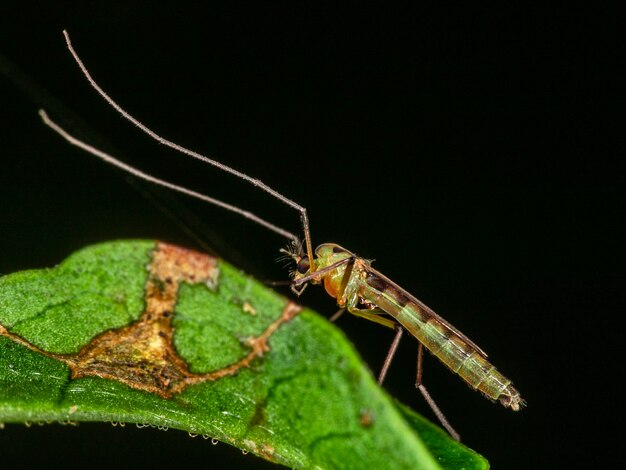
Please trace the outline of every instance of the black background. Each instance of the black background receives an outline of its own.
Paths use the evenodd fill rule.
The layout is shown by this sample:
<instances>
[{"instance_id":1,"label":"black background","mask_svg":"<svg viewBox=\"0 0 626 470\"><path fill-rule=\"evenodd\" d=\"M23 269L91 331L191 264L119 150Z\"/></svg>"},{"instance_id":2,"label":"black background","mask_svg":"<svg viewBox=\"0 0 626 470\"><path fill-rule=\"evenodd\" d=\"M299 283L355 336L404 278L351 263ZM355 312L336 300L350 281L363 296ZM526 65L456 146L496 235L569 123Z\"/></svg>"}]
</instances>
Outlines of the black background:
<instances>
[{"instance_id":1,"label":"black background","mask_svg":"<svg viewBox=\"0 0 626 470\"><path fill-rule=\"evenodd\" d=\"M623 301L624 179L617 161L623 157L623 127L610 111L621 82L617 74L620 42L611 35L618 16L610 11L574 11L551 6L531 8L383 7L292 6L287 2L227 3L162 7L146 1L27 4L17 9L0 8L0 45L5 73L0 85L0 273L51 266L85 245L120 238L157 238L193 247L198 245L128 182L124 174L69 146L40 123L35 110L43 104L74 131L144 170L247 208L291 230L299 231L297 213L244 183L158 146L111 110L87 85L64 47L61 30L67 28L93 75L128 111L171 140L214 157L265 182L309 208L314 243L335 242L376 261L375 266L422 299L489 352L495 365L515 382L529 406L518 414L486 401L429 356L425 372L426 385L469 446L486 456L495 468L590 468L617 459L609 438L621 420L623 336L619 330ZM120 468L193 464L216 468L273 466L223 444L216 446L182 432L114 428L107 424L82 424L77 428L7 426L0 434L1 465L75 467L98 463ZM178 196L174 197L200 219L195 230L223 256L262 279L285 279L285 271L275 261L282 239L234 215ZM394 396L430 417L430 413L413 386L416 342L405 340L385 386ZM373 324L345 316L339 322L374 371L378 370L393 334ZM300 301L330 315L335 309L331 298L311 287Z\"/></svg>"}]
</instances>

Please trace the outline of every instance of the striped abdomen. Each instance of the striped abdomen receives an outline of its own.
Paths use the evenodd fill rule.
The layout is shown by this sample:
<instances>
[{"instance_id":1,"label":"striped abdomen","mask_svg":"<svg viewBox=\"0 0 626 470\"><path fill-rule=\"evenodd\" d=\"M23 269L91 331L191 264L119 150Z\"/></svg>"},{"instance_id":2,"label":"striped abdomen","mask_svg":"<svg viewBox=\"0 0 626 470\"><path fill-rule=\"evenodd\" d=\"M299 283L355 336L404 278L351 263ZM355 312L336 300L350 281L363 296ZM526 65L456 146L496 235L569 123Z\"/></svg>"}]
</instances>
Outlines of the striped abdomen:
<instances>
[{"instance_id":1,"label":"striped abdomen","mask_svg":"<svg viewBox=\"0 0 626 470\"><path fill-rule=\"evenodd\" d=\"M456 373L472 388L479 391L491 400L498 400L505 406L517 411L524 403L518 392L512 385L511 381L498 372L495 367L487 361L485 353L466 337L440 317L428 307L373 269L370 268L359 284L359 295L390 315L412 334L416 337L418 341L449 368Z\"/></svg>"}]
</instances>

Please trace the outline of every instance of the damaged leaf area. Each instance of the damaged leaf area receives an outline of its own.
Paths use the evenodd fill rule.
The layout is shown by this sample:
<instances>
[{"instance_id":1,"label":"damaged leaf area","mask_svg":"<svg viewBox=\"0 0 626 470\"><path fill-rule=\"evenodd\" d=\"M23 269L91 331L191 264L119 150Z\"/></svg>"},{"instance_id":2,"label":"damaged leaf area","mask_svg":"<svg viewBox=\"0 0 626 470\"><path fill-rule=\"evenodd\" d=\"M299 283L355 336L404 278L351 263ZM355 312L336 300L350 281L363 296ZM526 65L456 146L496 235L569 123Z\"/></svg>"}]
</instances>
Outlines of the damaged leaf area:
<instances>
[{"instance_id":1,"label":"damaged leaf area","mask_svg":"<svg viewBox=\"0 0 626 470\"><path fill-rule=\"evenodd\" d=\"M219 439L271 461L294 468L459 468L487 468L486 461L407 409L400 408L387 398L340 331L317 315L280 296L216 258L160 242L128 241L105 243L80 250L54 269L21 272L0 278L0 422L20 423L36 421L111 421L174 428Z\"/></svg>"}]
</instances>

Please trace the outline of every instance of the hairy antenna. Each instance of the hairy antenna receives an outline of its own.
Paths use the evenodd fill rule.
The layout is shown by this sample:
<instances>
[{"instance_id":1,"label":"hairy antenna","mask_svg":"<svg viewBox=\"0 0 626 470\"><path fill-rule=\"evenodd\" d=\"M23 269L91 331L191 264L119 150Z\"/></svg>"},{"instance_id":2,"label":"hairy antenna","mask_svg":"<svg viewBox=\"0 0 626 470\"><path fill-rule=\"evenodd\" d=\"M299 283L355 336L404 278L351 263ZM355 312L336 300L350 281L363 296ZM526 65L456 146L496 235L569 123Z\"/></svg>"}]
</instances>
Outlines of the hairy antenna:
<instances>
[{"instance_id":1,"label":"hairy antenna","mask_svg":"<svg viewBox=\"0 0 626 470\"><path fill-rule=\"evenodd\" d=\"M299 211L303 229L307 254L310 259L314 259L310 234L309 223L306 208L298 204L267 185L260 180L249 176L224 164L181 146L162 137L143 124L127 112L108 95L97 83L92 77L73 47L68 32L63 29L63 33L68 49L84 75L90 84L105 101L126 119L158 142L179 152L216 167L241 179L261 189L283 203ZM297 241L297 237L267 222L248 212L204 195L200 195L203 200L240 214L274 231ZM81 142L85 146L74 143L79 141L72 137L74 142L70 142L103 159L127 171L132 168L110 156L106 156L118 162L116 164L91 150L96 150L89 146ZM156 178L150 177L149 181L192 195L193 191L183 191L184 188L174 186L161 180L157 183ZM137 176L145 179L146 174L133 169L142 174Z\"/></svg>"},{"instance_id":2,"label":"hairy antenna","mask_svg":"<svg viewBox=\"0 0 626 470\"><path fill-rule=\"evenodd\" d=\"M161 179L157 178L121 161L114 157L78 139L70 134L56 123L50 119L45 111L42 109L38 111L44 123L71 144L78 147L112 165L117 167L132 175L147 181L204 201L215 205L238 214L280 235L293 240L294 242L299 243L299 238L295 235L265 220L250 212L233 205Z\"/></svg>"}]
</instances>

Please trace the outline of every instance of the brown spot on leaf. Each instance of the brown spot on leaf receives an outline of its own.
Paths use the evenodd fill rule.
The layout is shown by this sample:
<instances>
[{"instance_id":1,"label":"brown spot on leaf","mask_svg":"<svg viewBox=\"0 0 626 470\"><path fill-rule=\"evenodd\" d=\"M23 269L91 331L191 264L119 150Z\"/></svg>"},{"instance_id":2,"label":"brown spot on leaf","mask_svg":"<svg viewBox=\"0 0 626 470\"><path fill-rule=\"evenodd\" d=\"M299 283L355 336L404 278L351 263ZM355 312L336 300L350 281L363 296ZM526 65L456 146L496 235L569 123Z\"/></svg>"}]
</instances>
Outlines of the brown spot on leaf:
<instances>
[{"instance_id":1,"label":"brown spot on leaf","mask_svg":"<svg viewBox=\"0 0 626 470\"><path fill-rule=\"evenodd\" d=\"M149 278L145 287L145 310L137 321L125 327L104 332L93 339L76 354L61 355L43 351L0 325L0 336L5 336L32 350L64 362L70 367L72 379L93 376L119 381L132 388L156 394L164 398L170 398L173 394L181 392L189 385L215 380L236 374L269 351L268 341L271 335L284 323L292 319L302 308L290 301L278 319L273 322L259 336L248 338L245 344L251 349L248 354L236 362L216 371L203 374L195 374L190 372L186 363L178 354L173 345L172 313L176 307L178 290L182 281L191 284L205 283L210 289L217 286L219 271L217 258L194 251L163 243L158 243L149 266Z\"/></svg>"},{"instance_id":2,"label":"brown spot on leaf","mask_svg":"<svg viewBox=\"0 0 626 470\"><path fill-rule=\"evenodd\" d=\"M372 410L364 409L360 411L359 422L362 427L367 428L371 427L374 424L375 420Z\"/></svg>"},{"instance_id":3,"label":"brown spot on leaf","mask_svg":"<svg viewBox=\"0 0 626 470\"><path fill-rule=\"evenodd\" d=\"M244 444L248 447L251 452L264 458L269 461L275 462L274 454L276 452L274 447L268 444L261 444L260 446L254 441L249 439L245 439Z\"/></svg>"}]
</instances>

